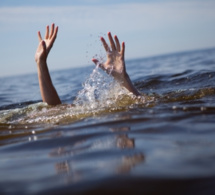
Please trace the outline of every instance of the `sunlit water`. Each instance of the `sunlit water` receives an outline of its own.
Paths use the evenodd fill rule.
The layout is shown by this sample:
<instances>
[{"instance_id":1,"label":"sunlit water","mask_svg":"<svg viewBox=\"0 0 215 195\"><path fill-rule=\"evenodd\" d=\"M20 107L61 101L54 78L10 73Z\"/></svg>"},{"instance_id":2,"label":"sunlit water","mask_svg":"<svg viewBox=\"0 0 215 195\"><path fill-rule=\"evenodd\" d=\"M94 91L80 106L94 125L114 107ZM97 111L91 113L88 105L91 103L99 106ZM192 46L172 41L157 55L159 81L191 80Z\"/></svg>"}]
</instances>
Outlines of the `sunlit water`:
<instances>
[{"instance_id":1,"label":"sunlit water","mask_svg":"<svg viewBox=\"0 0 215 195\"><path fill-rule=\"evenodd\" d=\"M137 98L121 87L110 77L94 66L51 72L52 78L63 104L55 107L42 103L36 74L11 77L0 78L0 178L0 194L90 194L136 194L140 193L153 194L215 194L215 72L215 49L209 49L200 51L187 52L162 56L127 61L127 70L134 84L143 95Z\"/></svg>"}]
</instances>

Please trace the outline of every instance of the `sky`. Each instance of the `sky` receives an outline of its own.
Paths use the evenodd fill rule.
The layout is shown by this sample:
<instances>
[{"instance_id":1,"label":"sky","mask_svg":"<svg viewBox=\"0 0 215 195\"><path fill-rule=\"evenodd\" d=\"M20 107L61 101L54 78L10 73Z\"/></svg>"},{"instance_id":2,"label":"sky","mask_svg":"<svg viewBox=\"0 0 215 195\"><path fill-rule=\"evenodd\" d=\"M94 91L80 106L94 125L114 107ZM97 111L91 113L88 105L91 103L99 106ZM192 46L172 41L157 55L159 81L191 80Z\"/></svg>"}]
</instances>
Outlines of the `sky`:
<instances>
[{"instance_id":1,"label":"sky","mask_svg":"<svg viewBox=\"0 0 215 195\"><path fill-rule=\"evenodd\" d=\"M34 73L37 71L34 56L38 44L37 31L41 31L44 36L46 25L56 24L59 28L58 36L47 61L50 71L54 70L93 65L91 61L92 57L105 58L105 53L100 42L100 36L107 38L106 33L111 31L113 35L116 34L121 42L125 41L126 47L125 56L126 60L153 56L177 52L215 47L215 0L113 0L39 0L0 0L0 77L19 74Z\"/></svg>"}]
</instances>

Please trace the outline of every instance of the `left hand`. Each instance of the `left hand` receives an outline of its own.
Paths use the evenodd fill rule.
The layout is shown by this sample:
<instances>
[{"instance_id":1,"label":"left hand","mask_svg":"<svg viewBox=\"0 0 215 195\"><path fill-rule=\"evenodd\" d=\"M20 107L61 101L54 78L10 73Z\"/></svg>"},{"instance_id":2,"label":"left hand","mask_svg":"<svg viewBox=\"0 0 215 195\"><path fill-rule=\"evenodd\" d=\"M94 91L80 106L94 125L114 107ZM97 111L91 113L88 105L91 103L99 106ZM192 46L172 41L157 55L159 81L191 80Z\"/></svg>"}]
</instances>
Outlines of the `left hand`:
<instances>
[{"instance_id":1,"label":"left hand","mask_svg":"<svg viewBox=\"0 0 215 195\"><path fill-rule=\"evenodd\" d=\"M39 44L35 54L35 60L37 63L41 61L46 61L49 53L53 45L56 38L57 37L58 27L55 27L55 24L52 24L51 26L51 30L49 33L49 26L46 27L46 31L45 36L43 41L40 31L38 33Z\"/></svg>"}]
</instances>

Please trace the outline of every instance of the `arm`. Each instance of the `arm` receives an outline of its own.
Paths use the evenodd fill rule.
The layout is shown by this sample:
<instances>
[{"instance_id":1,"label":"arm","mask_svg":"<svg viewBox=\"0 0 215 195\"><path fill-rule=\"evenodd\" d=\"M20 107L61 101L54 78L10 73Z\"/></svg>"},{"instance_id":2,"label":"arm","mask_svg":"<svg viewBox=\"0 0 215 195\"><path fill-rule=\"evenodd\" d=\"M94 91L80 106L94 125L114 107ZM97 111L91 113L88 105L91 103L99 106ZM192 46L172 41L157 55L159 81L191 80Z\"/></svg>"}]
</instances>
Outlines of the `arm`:
<instances>
[{"instance_id":1,"label":"arm","mask_svg":"<svg viewBox=\"0 0 215 195\"><path fill-rule=\"evenodd\" d=\"M51 27L51 31L49 34L49 26L47 26L46 30L46 34L44 40L42 38L40 32L38 32L39 43L35 56L35 60L37 64L38 77L39 81L40 90L43 101L50 105L54 105L61 104L60 98L59 97L52 82L49 72L47 64L47 58L50 51L56 38L58 30L58 27L55 27L53 23Z\"/></svg>"},{"instance_id":2,"label":"arm","mask_svg":"<svg viewBox=\"0 0 215 195\"><path fill-rule=\"evenodd\" d=\"M113 76L115 80L117 80L120 84L121 86L126 88L127 90L131 92L135 95L137 96L140 95L140 94L136 88L134 86L131 81L129 76L126 71L125 61L124 59L125 47L125 43L123 42L121 47L117 36L114 36L115 42L114 41L110 32L108 32L108 37L110 42L111 50L110 48L103 37L101 37L101 40L105 49L107 53L107 59L105 63L101 64L99 62L97 59L92 59L92 60L95 64L99 64L100 67L109 74Z\"/></svg>"}]
</instances>

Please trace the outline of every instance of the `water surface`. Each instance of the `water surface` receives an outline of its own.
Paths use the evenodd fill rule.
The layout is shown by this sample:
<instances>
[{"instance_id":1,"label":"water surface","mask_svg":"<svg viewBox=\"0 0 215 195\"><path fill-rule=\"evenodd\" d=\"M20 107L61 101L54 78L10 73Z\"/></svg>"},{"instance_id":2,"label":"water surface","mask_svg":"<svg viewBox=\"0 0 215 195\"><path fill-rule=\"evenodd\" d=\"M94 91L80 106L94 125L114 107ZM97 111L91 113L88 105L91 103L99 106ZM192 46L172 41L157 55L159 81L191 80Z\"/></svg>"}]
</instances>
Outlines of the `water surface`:
<instances>
[{"instance_id":1,"label":"water surface","mask_svg":"<svg viewBox=\"0 0 215 195\"><path fill-rule=\"evenodd\" d=\"M215 67L215 49L203 50L173 54L127 61L127 70L134 84L143 95L139 99L134 97L125 90L120 88L112 79L94 67L87 67L51 72L53 81L64 105L52 107L42 103L36 74L0 78L0 174L0 194L97 194L123 193L128 194L162 194L166 193L179 194L215 194Z\"/></svg>"}]
</instances>

